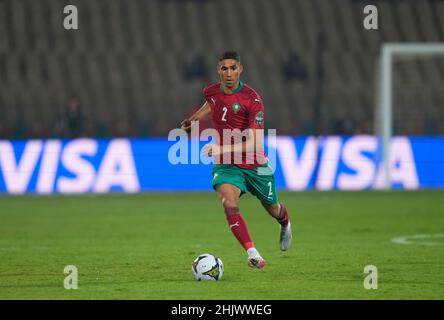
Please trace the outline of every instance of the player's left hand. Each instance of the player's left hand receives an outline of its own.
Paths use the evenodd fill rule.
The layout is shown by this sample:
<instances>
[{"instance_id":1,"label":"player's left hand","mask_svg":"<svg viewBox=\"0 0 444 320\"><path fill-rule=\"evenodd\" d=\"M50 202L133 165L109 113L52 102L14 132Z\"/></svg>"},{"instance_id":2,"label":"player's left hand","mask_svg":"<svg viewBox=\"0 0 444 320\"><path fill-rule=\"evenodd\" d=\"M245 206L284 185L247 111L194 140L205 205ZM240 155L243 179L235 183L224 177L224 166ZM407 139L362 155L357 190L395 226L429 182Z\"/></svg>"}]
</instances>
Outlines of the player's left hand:
<instances>
[{"instance_id":1,"label":"player's left hand","mask_svg":"<svg viewBox=\"0 0 444 320\"><path fill-rule=\"evenodd\" d=\"M202 154L205 156L216 156L220 155L220 146L215 144L208 144L204 146L202 150Z\"/></svg>"}]
</instances>

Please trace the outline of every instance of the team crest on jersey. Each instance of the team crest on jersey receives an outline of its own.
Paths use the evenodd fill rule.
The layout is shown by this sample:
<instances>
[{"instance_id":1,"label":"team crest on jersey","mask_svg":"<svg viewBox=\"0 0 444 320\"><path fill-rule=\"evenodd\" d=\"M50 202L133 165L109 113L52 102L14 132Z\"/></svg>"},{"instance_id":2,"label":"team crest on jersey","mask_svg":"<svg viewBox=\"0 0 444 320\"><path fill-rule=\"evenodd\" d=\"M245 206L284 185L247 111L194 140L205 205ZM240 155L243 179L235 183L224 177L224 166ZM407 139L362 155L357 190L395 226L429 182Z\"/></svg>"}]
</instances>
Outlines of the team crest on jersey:
<instances>
[{"instance_id":1,"label":"team crest on jersey","mask_svg":"<svg viewBox=\"0 0 444 320\"><path fill-rule=\"evenodd\" d=\"M233 111L237 114L237 112L241 109L241 105L240 104L236 102L236 104L235 102L232 106Z\"/></svg>"},{"instance_id":2,"label":"team crest on jersey","mask_svg":"<svg viewBox=\"0 0 444 320\"><path fill-rule=\"evenodd\" d=\"M255 117L255 124L259 125L263 125L264 121L264 113L261 111L257 112L257 113Z\"/></svg>"}]
</instances>

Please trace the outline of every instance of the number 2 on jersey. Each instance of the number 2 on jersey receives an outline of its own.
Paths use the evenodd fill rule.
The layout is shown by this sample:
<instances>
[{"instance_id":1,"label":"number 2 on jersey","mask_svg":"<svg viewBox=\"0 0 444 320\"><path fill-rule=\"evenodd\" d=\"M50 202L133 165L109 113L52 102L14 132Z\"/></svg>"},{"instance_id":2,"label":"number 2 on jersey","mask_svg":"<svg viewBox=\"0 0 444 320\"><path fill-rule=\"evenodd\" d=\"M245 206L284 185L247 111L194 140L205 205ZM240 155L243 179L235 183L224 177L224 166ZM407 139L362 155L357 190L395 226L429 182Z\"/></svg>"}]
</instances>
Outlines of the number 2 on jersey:
<instances>
[{"instance_id":1,"label":"number 2 on jersey","mask_svg":"<svg viewBox=\"0 0 444 320\"><path fill-rule=\"evenodd\" d=\"M227 107L223 107L223 114L221 120L221 121L225 121L225 122L227 121L225 117L227 113L228 109Z\"/></svg>"}]
</instances>

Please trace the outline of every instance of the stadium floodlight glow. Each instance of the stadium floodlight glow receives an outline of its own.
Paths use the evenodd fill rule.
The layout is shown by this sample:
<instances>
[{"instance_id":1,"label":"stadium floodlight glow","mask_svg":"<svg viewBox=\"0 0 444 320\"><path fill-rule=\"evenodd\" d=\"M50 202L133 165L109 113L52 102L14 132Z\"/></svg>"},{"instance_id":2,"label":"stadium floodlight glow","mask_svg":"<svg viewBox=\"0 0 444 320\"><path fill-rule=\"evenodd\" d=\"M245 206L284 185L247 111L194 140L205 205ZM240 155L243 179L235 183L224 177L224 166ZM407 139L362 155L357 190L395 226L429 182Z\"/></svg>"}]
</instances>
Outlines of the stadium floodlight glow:
<instances>
[{"instance_id":1,"label":"stadium floodlight glow","mask_svg":"<svg viewBox=\"0 0 444 320\"><path fill-rule=\"evenodd\" d=\"M379 105L380 111L381 132L379 133L382 137L382 157L384 164L384 189L388 190L391 189L390 168L390 150L389 146L393 131L393 122L392 118L393 112L393 63L396 58L401 56L418 55L425 55L444 54L444 44L440 43L383 43L381 51L381 59L380 66L381 70L380 77L380 101Z\"/></svg>"}]
</instances>

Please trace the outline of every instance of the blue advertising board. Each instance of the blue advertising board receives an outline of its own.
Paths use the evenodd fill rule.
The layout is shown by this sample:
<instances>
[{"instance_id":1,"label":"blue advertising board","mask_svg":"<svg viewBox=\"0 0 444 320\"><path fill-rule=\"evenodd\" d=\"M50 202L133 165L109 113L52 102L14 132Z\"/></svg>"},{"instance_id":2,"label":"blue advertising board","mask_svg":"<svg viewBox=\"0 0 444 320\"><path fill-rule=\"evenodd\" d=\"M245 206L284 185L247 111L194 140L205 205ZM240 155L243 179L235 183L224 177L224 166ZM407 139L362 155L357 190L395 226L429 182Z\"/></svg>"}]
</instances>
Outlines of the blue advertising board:
<instances>
[{"instance_id":1,"label":"blue advertising board","mask_svg":"<svg viewBox=\"0 0 444 320\"><path fill-rule=\"evenodd\" d=\"M97 193L118 192L179 191L211 191L212 169L211 158L201 156L201 149L206 142L188 140L179 146L178 140L170 141L166 138L150 139L121 139L99 140L86 138L70 140L36 140L16 141L0 140L0 193L7 194ZM375 190L383 188L384 176L380 139L373 136L353 136L349 137L327 136L321 138L280 136L266 140L266 151L274 170L278 189L299 191L312 189L321 190ZM392 137L390 144L390 173L392 188L399 189L444 188L444 137L400 137Z\"/></svg>"}]
</instances>

